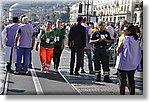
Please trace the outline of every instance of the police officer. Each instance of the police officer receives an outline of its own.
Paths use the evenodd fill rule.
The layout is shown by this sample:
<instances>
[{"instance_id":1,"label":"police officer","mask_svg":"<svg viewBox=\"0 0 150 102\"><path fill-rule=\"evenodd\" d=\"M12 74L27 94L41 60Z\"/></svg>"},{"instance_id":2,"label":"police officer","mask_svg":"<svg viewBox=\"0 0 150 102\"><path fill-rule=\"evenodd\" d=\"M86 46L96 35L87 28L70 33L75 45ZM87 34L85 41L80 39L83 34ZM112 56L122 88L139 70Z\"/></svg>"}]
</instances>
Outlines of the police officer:
<instances>
[{"instance_id":1,"label":"police officer","mask_svg":"<svg viewBox=\"0 0 150 102\"><path fill-rule=\"evenodd\" d=\"M90 41L91 44L94 44L94 54L93 58L95 70L96 80L94 81L100 82L101 80L101 63L102 65L104 78L104 82L112 83L110 82L112 82L109 77L109 71L110 73L109 64L109 58L106 51L107 44L111 42L111 38L110 35L105 29L106 25L105 27L105 22L101 21L99 24L99 31L95 32L92 36L91 40Z\"/></svg>"}]
</instances>

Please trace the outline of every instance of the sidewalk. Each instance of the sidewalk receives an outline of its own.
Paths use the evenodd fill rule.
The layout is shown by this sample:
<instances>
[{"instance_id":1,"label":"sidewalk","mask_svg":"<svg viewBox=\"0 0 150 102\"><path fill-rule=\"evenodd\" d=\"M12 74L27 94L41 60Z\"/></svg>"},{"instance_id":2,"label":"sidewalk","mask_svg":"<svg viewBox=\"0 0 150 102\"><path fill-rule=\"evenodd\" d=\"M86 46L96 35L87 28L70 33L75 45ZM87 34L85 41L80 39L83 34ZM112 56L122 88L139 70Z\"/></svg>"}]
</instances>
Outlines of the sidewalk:
<instances>
[{"instance_id":1,"label":"sidewalk","mask_svg":"<svg viewBox=\"0 0 150 102\"><path fill-rule=\"evenodd\" d=\"M1 49L0 50L0 95L2 95L4 90L4 86L7 73L6 71L5 64L3 57L3 53Z\"/></svg>"},{"instance_id":2,"label":"sidewalk","mask_svg":"<svg viewBox=\"0 0 150 102\"><path fill-rule=\"evenodd\" d=\"M116 75L112 75L115 73L116 73L116 69L112 67L110 68L111 70L110 74L111 78L113 81L113 83L106 83L102 81L103 82L96 82L94 81L95 77L95 75L89 74L81 74L78 76L73 75L69 75L69 71L70 53L68 50L64 50L62 54L61 60L60 67L59 71L63 78L70 84L82 95L119 95L119 87L117 83L118 83L118 80ZM136 72L135 76L136 86L136 95L142 95L143 93L143 82L142 73L140 72ZM87 60L85 57L85 67L84 67L86 72L88 73ZM126 94L129 94L127 87L126 89ZM102 79L103 81L103 76Z\"/></svg>"}]
</instances>

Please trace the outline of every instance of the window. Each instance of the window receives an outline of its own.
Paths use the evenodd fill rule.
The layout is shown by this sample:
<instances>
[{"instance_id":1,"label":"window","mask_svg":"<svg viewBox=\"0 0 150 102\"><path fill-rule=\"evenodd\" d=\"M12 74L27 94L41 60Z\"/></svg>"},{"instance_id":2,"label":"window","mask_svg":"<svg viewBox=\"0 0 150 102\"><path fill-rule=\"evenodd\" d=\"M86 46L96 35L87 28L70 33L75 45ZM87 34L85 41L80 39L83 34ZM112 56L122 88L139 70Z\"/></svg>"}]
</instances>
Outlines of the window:
<instances>
[{"instance_id":1,"label":"window","mask_svg":"<svg viewBox=\"0 0 150 102\"><path fill-rule=\"evenodd\" d=\"M129 11L129 4L127 7L127 11Z\"/></svg>"},{"instance_id":2,"label":"window","mask_svg":"<svg viewBox=\"0 0 150 102\"><path fill-rule=\"evenodd\" d=\"M124 11L126 11L126 4L124 7Z\"/></svg>"},{"instance_id":3,"label":"window","mask_svg":"<svg viewBox=\"0 0 150 102\"><path fill-rule=\"evenodd\" d=\"M114 22L116 22L116 17L114 17Z\"/></svg>"},{"instance_id":4,"label":"window","mask_svg":"<svg viewBox=\"0 0 150 102\"><path fill-rule=\"evenodd\" d=\"M123 6L121 6L121 10L119 11L123 11Z\"/></svg>"},{"instance_id":5,"label":"window","mask_svg":"<svg viewBox=\"0 0 150 102\"><path fill-rule=\"evenodd\" d=\"M112 18L110 16L110 22L112 22Z\"/></svg>"},{"instance_id":6,"label":"window","mask_svg":"<svg viewBox=\"0 0 150 102\"><path fill-rule=\"evenodd\" d=\"M138 21L137 20L137 14L135 12L134 17L134 22Z\"/></svg>"}]
</instances>

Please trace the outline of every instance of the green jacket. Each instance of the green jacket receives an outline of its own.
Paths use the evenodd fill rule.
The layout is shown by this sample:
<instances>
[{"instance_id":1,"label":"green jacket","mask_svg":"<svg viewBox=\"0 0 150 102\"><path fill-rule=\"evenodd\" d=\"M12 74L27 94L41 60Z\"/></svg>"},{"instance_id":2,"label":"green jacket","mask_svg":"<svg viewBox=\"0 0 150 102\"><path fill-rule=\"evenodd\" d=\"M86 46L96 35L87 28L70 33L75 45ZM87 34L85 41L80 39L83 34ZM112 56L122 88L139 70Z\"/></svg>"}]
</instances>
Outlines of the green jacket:
<instances>
[{"instance_id":1,"label":"green jacket","mask_svg":"<svg viewBox=\"0 0 150 102\"><path fill-rule=\"evenodd\" d=\"M59 30L56 28L52 29L55 31L55 44L53 45L62 46L63 43L64 45L64 41L66 34L66 32L64 28L63 28Z\"/></svg>"},{"instance_id":2,"label":"green jacket","mask_svg":"<svg viewBox=\"0 0 150 102\"><path fill-rule=\"evenodd\" d=\"M40 45L43 47L48 48L54 48L54 44L49 44L54 41L55 37L55 31L53 30L50 32L45 32L45 30L42 30L40 37L41 43Z\"/></svg>"}]
</instances>

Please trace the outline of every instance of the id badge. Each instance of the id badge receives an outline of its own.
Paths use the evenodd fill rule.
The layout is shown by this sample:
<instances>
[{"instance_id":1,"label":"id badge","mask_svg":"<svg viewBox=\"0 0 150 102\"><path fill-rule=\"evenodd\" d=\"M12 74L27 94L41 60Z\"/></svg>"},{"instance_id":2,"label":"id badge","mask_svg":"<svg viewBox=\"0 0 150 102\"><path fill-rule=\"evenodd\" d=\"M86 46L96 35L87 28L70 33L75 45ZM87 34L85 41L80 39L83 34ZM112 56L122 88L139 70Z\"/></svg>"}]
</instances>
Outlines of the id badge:
<instances>
[{"instance_id":1,"label":"id badge","mask_svg":"<svg viewBox=\"0 0 150 102\"><path fill-rule=\"evenodd\" d=\"M101 39L105 39L105 35L101 35Z\"/></svg>"},{"instance_id":2,"label":"id badge","mask_svg":"<svg viewBox=\"0 0 150 102\"><path fill-rule=\"evenodd\" d=\"M45 42L47 43L50 43L50 39L48 38L47 37Z\"/></svg>"},{"instance_id":3,"label":"id badge","mask_svg":"<svg viewBox=\"0 0 150 102\"><path fill-rule=\"evenodd\" d=\"M60 41L60 37L58 35L56 38L56 41Z\"/></svg>"}]
</instances>

